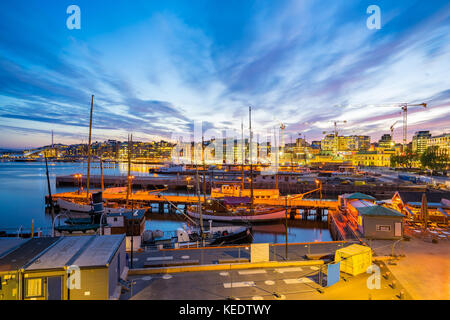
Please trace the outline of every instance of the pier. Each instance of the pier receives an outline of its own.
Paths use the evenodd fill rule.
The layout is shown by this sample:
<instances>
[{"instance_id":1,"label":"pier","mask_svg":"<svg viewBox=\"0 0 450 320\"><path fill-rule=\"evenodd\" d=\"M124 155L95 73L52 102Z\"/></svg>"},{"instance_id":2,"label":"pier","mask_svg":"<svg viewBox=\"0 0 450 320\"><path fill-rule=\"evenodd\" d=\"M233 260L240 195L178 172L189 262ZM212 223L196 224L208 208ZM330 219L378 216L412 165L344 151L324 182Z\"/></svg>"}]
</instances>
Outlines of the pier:
<instances>
[{"instance_id":1,"label":"pier","mask_svg":"<svg viewBox=\"0 0 450 320\"><path fill-rule=\"evenodd\" d=\"M327 215L329 210L337 210L338 206L338 201L325 199L321 200L313 199L291 199L288 197L280 197L277 199L261 199L255 198L253 202L257 205L277 206L287 208L288 212L287 216L291 219L301 218L306 220L309 216L314 215L317 220L322 220L323 217ZM130 195L129 198L133 208L145 208L150 214L156 204L158 213L164 213L166 207L168 213L175 213L180 205L185 212L188 205L198 204L198 197L193 195L191 196L163 195L150 193L150 192L139 191ZM75 201L84 201L87 197L86 193L71 192L52 194L53 201L60 199ZM126 203L126 194L122 193L103 193L103 199L107 202L118 204L122 204ZM49 203L49 198L46 196L46 202Z\"/></svg>"},{"instance_id":2,"label":"pier","mask_svg":"<svg viewBox=\"0 0 450 320\"><path fill-rule=\"evenodd\" d=\"M359 192L373 196L377 198L390 198L398 191L409 191L424 192L428 189L426 185L412 185L392 183L375 183L363 185L343 184L339 184L322 182L322 194L329 196L337 196L341 194ZM156 174L155 175L135 176L133 180L133 187L137 188L150 190L165 187L172 190L185 190L193 185L193 179L188 179L189 175L184 175L160 176ZM296 181L280 179L278 183L278 188L282 194L297 194L304 193L316 188L315 181ZM127 185L127 176L104 175L103 179L105 187L122 187ZM78 186L80 181L72 175L56 176L56 187L71 186ZM276 188L276 183L271 180L266 181L255 181L253 185L255 189L271 189ZM101 187L101 175L90 175L90 185L94 187ZM205 184L208 191L217 181L212 181L207 174ZM83 186L86 185L87 179L85 175L80 179ZM230 180L229 183L237 183L240 181ZM222 185L227 181L219 180ZM219 176L223 176L220 172Z\"/></svg>"}]
</instances>

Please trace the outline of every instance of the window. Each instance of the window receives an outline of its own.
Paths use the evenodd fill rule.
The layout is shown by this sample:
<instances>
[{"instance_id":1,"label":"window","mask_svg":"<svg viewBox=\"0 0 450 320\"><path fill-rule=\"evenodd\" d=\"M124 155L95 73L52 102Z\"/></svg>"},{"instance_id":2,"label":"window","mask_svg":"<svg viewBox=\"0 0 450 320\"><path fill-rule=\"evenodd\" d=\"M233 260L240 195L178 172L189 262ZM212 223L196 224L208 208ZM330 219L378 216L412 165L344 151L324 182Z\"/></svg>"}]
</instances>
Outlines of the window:
<instances>
[{"instance_id":1,"label":"window","mask_svg":"<svg viewBox=\"0 0 450 320\"><path fill-rule=\"evenodd\" d=\"M40 278L36 278L34 279L27 279L26 284L26 296L29 297L38 297L42 296L42 279Z\"/></svg>"},{"instance_id":2,"label":"window","mask_svg":"<svg viewBox=\"0 0 450 320\"><path fill-rule=\"evenodd\" d=\"M114 218L114 222L117 222L117 218Z\"/></svg>"},{"instance_id":3,"label":"window","mask_svg":"<svg viewBox=\"0 0 450 320\"><path fill-rule=\"evenodd\" d=\"M389 225L376 225L376 231L380 231L384 232L382 231L386 232L391 230L391 226Z\"/></svg>"}]
</instances>

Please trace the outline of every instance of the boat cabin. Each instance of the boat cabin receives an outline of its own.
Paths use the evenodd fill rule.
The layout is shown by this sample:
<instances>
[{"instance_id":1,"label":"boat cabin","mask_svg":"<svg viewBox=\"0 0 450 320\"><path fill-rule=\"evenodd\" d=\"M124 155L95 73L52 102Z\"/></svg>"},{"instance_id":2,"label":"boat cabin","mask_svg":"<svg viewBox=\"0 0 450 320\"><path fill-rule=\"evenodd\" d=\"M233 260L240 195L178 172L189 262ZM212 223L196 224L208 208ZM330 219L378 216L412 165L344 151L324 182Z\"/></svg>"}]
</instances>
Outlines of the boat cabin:
<instances>
[{"instance_id":1,"label":"boat cabin","mask_svg":"<svg viewBox=\"0 0 450 320\"><path fill-rule=\"evenodd\" d=\"M241 186L236 184L232 184L230 185L222 185L221 188L213 188L211 191L211 198L237 197L251 197L251 189L242 189L241 191ZM254 199L279 199L279 189L253 189L253 195Z\"/></svg>"},{"instance_id":2,"label":"boat cabin","mask_svg":"<svg viewBox=\"0 0 450 320\"><path fill-rule=\"evenodd\" d=\"M126 245L127 251L131 251L132 246L134 251L136 251L140 248L142 241L142 235L145 229L145 210L136 210L120 213L112 213L106 216L106 223L107 225L104 229L104 234L107 235L122 234L126 234ZM131 244L133 241L133 246Z\"/></svg>"}]
</instances>

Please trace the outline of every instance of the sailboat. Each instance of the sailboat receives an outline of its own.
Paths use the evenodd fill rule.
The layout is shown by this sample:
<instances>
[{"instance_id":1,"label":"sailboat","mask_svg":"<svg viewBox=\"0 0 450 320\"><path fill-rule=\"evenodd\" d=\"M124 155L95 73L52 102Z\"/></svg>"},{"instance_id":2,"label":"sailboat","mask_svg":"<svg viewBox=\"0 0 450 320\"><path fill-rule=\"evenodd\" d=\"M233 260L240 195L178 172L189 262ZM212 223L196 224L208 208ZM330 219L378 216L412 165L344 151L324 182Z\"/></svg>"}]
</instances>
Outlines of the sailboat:
<instances>
[{"instance_id":1,"label":"sailboat","mask_svg":"<svg viewBox=\"0 0 450 320\"><path fill-rule=\"evenodd\" d=\"M253 134L251 128L251 107L249 107L249 121L250 143L249 149L250 161L250 197L243 197L242 194L243 189L240 190L242 196L236 196L233 192L233 196L224 196L223 199L210 199L205 203L203 209L201 204L195 205L188 207L187 214L192 217L198 219L202 218L208 220L235 223L265 222L284 219L286 215L286 211L285 208L272 206L254 206L254 199L253 176L252 139Z\"/></svg>"}]
</instances>

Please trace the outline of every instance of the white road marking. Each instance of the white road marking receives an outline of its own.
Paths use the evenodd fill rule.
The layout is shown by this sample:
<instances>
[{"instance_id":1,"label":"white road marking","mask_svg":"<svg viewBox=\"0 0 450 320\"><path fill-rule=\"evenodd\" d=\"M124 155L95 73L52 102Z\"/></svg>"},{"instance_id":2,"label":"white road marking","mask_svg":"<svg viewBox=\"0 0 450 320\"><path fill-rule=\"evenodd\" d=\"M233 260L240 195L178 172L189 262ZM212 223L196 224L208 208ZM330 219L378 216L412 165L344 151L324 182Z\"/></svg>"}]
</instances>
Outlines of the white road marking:
<instances>
[{"instance_id":1,"label":"white road marking","mask_svg":"<svg viewBox=\"0 0 450 320\"><path fill-rule=\"evenodd\" d=\"M304 270L300 267L291 267L289 268L279 268L275 269L275 272L279 273L290 272L300 272Z\"/></svg>"},{"instance_id":2,"label":"white road marking","mask_svg":"<svg viewBox=\"0 0 450 320\"><path fill-rule=\"evenodd\" d=\"M275 281L269 280L265 281L265 284L268 285L274 285L275 283Z\"/></svg>"},{"instance_id":3,"label":"white road marking","mask_svg":"<svg viewBox=\"0 0 450 320\"><path fill-rule=\"evenodd\" d=\"M252 300L264 300L263 297L259 296L256 296L252 297Z\"/></svg>"},{"instance_id":4,"label":"white road marking","mask_svg":"<svg viewBox=\"0 0 450 320\"><path fill-rule=\"evenodd\" d=\"M312 268L310 269L315 271L320 269L319 268L314 266L309 267Z\"/></svg>"},{"instance_id":5,"label":"white road marking","mask_svg":"<svg viewBox=\"0 0 450 320\"><path fill-rule=\"evenodd\" d=\"M152 279L153 278L149 276L145 276L145 277L140 278L145 281L148 281Z\"/></svg>"},{"instance_id":6,"label":"white road marking","mask_svg":"<svg viewBox=\"0 0 450 320\"><path fill-rule=\"evenodd\" d=\"M140 260L137 258L133 258L133 262L136 262Z\"/></svg>"},{"instance_id":7,"label":"white road marking","mask_svg":"<svg viewBox=\"0 0 450 320\"><path fill-rule=\"evenodd\" d=\"M190 258L191 257L187 255L183 255L181 258L181 259L185 259L185 260Z\"/></svg>"},{"instance_id":8,"label":"white road marking","mask_svg":"<svg viewBox=\"0 0 450 320\"><path fill-rule=\"evenodd\" d=\"M167 280L172 278L173 277L169 274L165 274L167 275L163 275L162 278L163 279Z\"/></svg>"},{"instance_id":9,"label":"white road marking","mask_svg":"<svg viewBox=\"0 0 450 320\"><path fill-rule=\"evenodd\" d=\"M237 272L241 275L245 275L258 274L265 274L266 272L266 270L245 270Z\"/></svg>"},{"instance_id":10,"label":"white road marking","mask_svg":"<svg viewBox=\"0 0 450 320\"><path fill-rule=\"evenodd\" d=\"M227 272L220 272L219 274L222 276L227 276L230 274Z\"/></svg>"},{"instance_id":11,"label":"white road marking","mask_svg":"<svg viewBox=\"0 0 450 320\"><path fill-rule=\"evenodd\" d=\"M173 256L167 256L165 257L146 257L148 258L145 260L149 261L153 261L166 260L173 260Z\"/></svg>"},{"instance_id":12,"label":"white road marking","mask_svg":"<svg viewBox=\"0 0 450 320\"><path fill-rule=\"evenodd\" d=\"M232 288L247 287L251 287L255 286L255 283L252 281L249 281L245 282L240 282L226 283L222 284L224 285L224 288Z\"/></svg>"},{"instance_id":13,"label":"white road marking","mask_svg":"<svg viewBox=\"0 0 450 320\"><path fill-rule=\"evenodd\" d=\"M295 284L308 283L312 283L313 281L311 279L307 278L299 278L295 279L284 279L283 281L287 284Z\"/></svg>"}]
</instances>

